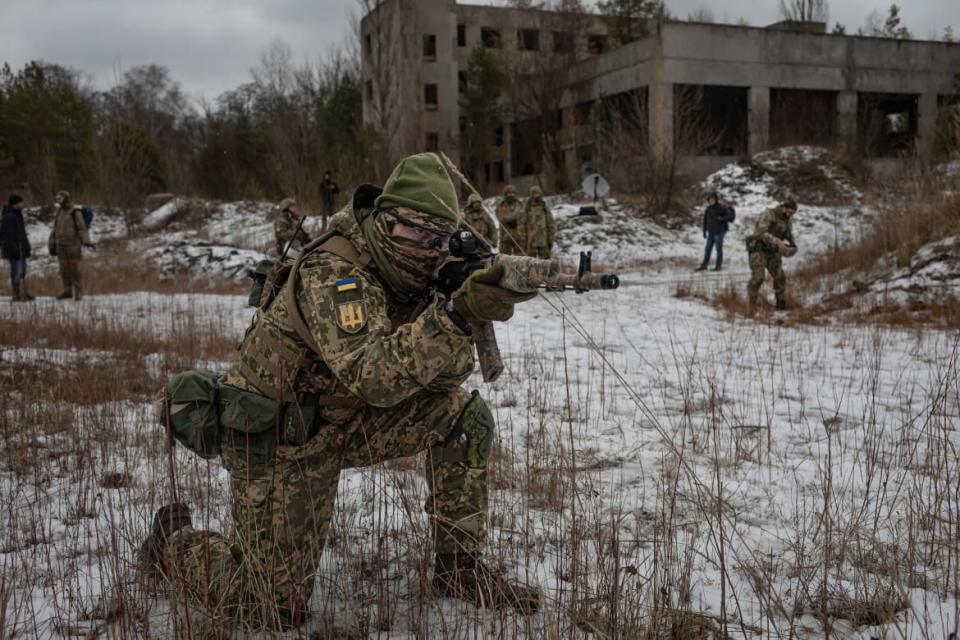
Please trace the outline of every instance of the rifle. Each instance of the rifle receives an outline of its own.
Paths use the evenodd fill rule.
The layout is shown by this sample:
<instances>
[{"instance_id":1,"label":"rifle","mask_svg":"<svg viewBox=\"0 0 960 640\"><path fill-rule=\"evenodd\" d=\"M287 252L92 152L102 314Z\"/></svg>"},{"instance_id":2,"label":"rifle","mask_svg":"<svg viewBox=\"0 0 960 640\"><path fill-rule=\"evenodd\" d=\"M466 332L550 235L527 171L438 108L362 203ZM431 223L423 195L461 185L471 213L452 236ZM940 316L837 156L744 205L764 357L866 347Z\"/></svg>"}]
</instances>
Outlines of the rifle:
<instances>
[{"instance_id":1,"label":"rifle","mask_svg":"<svg viewBox=\"0 0 960 640\"><path fill-rule=\"evenodd\" d=\"M449 242L451 260L442 266L438 273L435 288L449 296L458 289L473 272L492 266L504 266L504 275L496 285L520 293L530 293L542 289L550 291L572 290L581 293L597 289L610 290L619 288L619 277L614 274L593 274L592 269L592 252L581 252L577 274L564 273L558 260L482 252L476 238L471 231L461 230L452 235ZM492 322L484 322L473 325L474 341L484 381L493 382L499 377L504 368Z\"/></svg>"},{"instance_id":2,"label":"rifle","mask_svg":"<svg viewBox=\"0 0 960 640\"><path fill-rule=\"evenodd\" d=\"M288 242L281 257L280 256L279 264L283 263L294 241L300 233L307 216L301 216L294 234Z\"/></svg>"}]
</instances>

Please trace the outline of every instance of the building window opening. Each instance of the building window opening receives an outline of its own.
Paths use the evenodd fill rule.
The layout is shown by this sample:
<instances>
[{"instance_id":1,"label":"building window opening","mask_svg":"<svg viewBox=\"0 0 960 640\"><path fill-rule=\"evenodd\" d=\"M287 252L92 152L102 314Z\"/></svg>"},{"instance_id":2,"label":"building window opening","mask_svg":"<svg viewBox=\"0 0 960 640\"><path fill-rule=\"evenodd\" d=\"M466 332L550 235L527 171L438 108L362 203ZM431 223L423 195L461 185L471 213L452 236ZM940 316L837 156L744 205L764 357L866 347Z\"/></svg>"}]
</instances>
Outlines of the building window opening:
<instances>
[{"instance_id":1,"label":"building window opening","mask_svg":"<svg viewBox=\"0 0 960 640\"><path fill-rule=\"evenodd\" d=\"M947 158L960 154L960 95L952 95L948 94L938 96L938 104L934 152L938 157Z\"/></svg>"},{"instance_id":2,"label":"building window opening","mask_svg":"<svg viewBox=\"0 0 960 640\"><path fill-rule=\"evenodd\" d=\"M466 47L466 25L462 24L457 24L457 47Z\"/></svg>"},{"instance_id":3,"label":"building window opening","mask_svg":"<svg viewBox=\"0 0 960 640\"><path fill-rule=\"evenodd\" d=\"M598 55L608 51L608 38L606 35L598 34L592 34L588 36L587 47L588 53L592 55Z\"/></svg>"},{"instance_id":4,"label":"building window opening","mask_svg":"<svg viewBox=\"0 0 960 640\"><path fill-rule=\"evenodd\" d=\"M438 107L438 84L426 84L424 88L424 102L426 110L436 110Z\"/></svg>"},{"instance_id":5,"label":"building window opening","mask_svg":"<svg viewBox=\"0 0 960 640\"><path fill-rule=\"evenodd\" d=\"M517 35L518 49L524 51L540 51L540 31L535 29L519 29Z\"/></svg>"},{"instance_id":6,"label":"building window opening","mask_svg":"<svg viewBox=\"0 0 960 640\"><path fill-rule=\"evenodd\" d=\"M364 47L365 51L368 55L372 53L372 39L370 34L365 34L364 39Z\"/></svg>"},{"instance_id":7,"label":"building window opening","mask_svg":"<svg viewBox=\"0 0 960 640\"><path fill-rule=\"evenodd\" d=\"M460 94L466 93L468 88L468 84L467 75L465 71L458 71L458 89Z\"/></svg>"},{"instance_id":8,"label":"building window opening","mask_svg":"<svg viewBox=\"0 0 960 640\"><path fill-rule=\"evenodd\" d=\"M495 182L500 183L505 182L506 175L505 177L504 163L501 159L493 163L493 177Z\"/></svg>"},{"instance_id":9,"label":"building window opening","mask_svg":"<svg viewBox=\"0 0 960 640\"><path fill-rule=\"evenodd\" d=\"M423 37L423 56L425 61L435 61L437 56L436 41L437 43L436 35L432 34L425 34Z\"/></svg>"},{"instance_id":10,"label":"building window opening","mask_svg":"<svg viewBox=\"0 0 960 640\"><path fill-rule=\"evenodd\" d=\"M554 121L555 129L559 131L564 128L564 113L563 109L556 109L554 116Z\"/></svg>"},{"instance_id":11,"label":"building window opening","mask_svg":"<svg viewBox=\"0 0 960 640\"><path fill-rule=\"evenodd\" d=\"M771 88L770 93L770 142L772 146L809 145L827 146L834 142L837 105L837 92L814 90L782 89Z\"/></svg>"},{"instance_id":12,"label":"building window opening","mask_svg":"<svg viewBox=\"0 0 960 640\"><path fill-rule=\"evenodd\" d=\"M690 85L676 84L674 88L674 143L679 152L686 155L729 156L741 155L747 152L748 122L748 88L705 85Z\"/></svg>"},{"instance_id":13,"label":"building window opening","mask_svg":"<svg viewBox=\"0 0 960 640\"><path fill-rule=\"evenodd\" d=\"M538 117L510 125L511 144L510 148L511 158L511 176L529 176L538 173L540 156L542 151L541 121Z\"/></svg>"},{"instance_id":14,"label":"building window opening","mask_svg":"<svg viewBox=\"0 0 960 640\"><path fill-rule=\"evenodd\" d=\"M575 124L580 125L589 125L591 118L591 113L593 105L593 101L587 101L589 102L578 103L575 107Z\"/></svg>"},{"instance_id":15,"label":"building window opening","mask_svg":"<svg viewBox=\"0 0 960 640\"><path fill-rule=\"evenodd\" d=\"M494 145L497 147L502 147L504 143L504 128L501 126L494 128Z\"/></svg>"},{"instance_id":16,"label":"building window opening","mask_svg":"<svg viewBox=\"0 0 960 640\"><path fill-rule=\"evenodd\" d=\"M435 153L439 151L439 137L438 133L434 132L427 132L425 142L425 150L428 152L433 152Z\"/></svg>"},{"instance_id":17,"label":"building window opening","mask_svg":"<svg viewBox=\"0 0 960 640\"><path fill-rule=\"evenodd\" d=\"M373 82L370 80L365 80L365 88L366 98L369 102L373 100Z\"/></svg>"},{"instance_id":18,"label":"building window opening","mask_svg":"<svg viewBox=\"0 0 960 640\"><path fill-rule=\"evenodd\" d=\"M919 95L911 94L859 93L858 97L857 120L858 148L862 154L873 157L886 157L912 153L918 133Z\"/></svg>"},{"instance_id":19,"label":"building window opening","mask_svg":"<svg viewBox=\"0 0 960 640\"><path fill-rule=\"evenodd\" d=\"M484 47L489 48L502 48L502 41L500 32L498 29L489 27L481 27L481 40Z\"/></svg>"}]
</instances>

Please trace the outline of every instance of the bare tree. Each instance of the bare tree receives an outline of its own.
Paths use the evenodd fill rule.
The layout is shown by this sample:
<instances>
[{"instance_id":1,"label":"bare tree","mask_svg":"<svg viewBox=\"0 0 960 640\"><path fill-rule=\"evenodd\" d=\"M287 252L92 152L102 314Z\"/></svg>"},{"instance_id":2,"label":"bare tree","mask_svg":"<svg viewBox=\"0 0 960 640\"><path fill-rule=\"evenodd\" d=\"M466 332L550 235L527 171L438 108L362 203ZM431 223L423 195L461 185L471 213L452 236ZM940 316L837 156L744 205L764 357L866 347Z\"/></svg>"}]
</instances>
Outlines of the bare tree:
<instances>
[{"instance_id":1,"label":"bare tree","mask_svg":"<svg viewBox=\"0 0 960 640\"><path fill-rule=\"evenodd\" d=\"M807 22L820 22L827 23L829 16L829 9L828 0L780 0L780 12L783 19L787 20Z\"/></svg>"},{"instance_id":2,"label":"bare tree","mask_svg":"<svg viewBox=\"0 0 960 640\"><path fill-rule=\"evenodd\" d=\"M715 23L716 21L714 12L706 6L700 5L695 11L687 13L687 22L706 23Z\"/></svg>"}]
</instances>

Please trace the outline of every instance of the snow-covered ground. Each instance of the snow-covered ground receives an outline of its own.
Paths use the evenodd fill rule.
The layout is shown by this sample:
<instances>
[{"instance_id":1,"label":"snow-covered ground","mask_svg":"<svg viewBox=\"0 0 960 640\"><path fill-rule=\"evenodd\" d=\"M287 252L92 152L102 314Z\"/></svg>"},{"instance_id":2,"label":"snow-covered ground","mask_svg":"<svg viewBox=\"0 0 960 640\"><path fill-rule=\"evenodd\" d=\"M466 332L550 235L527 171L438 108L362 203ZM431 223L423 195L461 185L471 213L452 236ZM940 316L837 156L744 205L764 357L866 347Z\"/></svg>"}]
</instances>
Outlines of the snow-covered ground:
<instances>
[{"instance_id":1,"label":"snow-covered ground","mask_svg":"<svg viewBox=\"0 0 960 640\"><path fill-rule=\"evenodd\" d=\"M519 307L514 320L497 328L508 371L493 386L472 378L496 410L501 453L492 491L490 553L513 574L542 587L547 606L530 620L486 616L453 601L421 603L409 545L425 538L429 523L419 510L427 486L409 466L344 471L332 541L319 572L314 607L390 620L380 637L407 637L415 620L448 630L431 637L477 637L498 632L508 637L576 636L577 606L605 608L614 560L621 568L617 589L650 607L644 596L655 584L672 606L686 607L772 637L821 637L816 616L824 575L831 598L868 599L872 587L904 598L913 605L881 626L853 627L851 620L833 619L836 637L944 637L957 626L955 584L947 558L957 561L955 518L960 502L952 476L958 469L960 401L957 336L934 331L919 333L849 327L796 327L726 319L698 302L674 299L672 284L649 284L587 295L549 294ZM111 557L130 559L155 507L170 499L168 463L147 404L119 403L102 407L77 407L76 438L109 425L128 435L115 456L92 455L82 473L59 464L17 475L0 466L0 490L8 515L0 525L8 633L54 637L106 623L83 619L104 591L132 591L129 568ZM197 330L231 331L238 340L251 315L240 296L148 295L91 296L78 305L42 301L40 307L0 305L3 320L29 321L31 312L65 322L109 318L132 331L158 336L174 330L189 313ZM225 474L217 462L205 463L180 450L177 457L179 491L190 499L205 527L228 525ZM27 362L63 363L73 358L103 358L103 354L3 350L0 361L13 368ZM167 637L170 621L164 600L139 595L151 637ZM358 562L381 567L363 582L353 575ZM116 489L97 481L110 475L131 478ZM390 616L370 598L384 588ZM615 556L601 543L620 540ZM661 566L669 549L674 566ZM572 583L571 566L582 572ZM572 480L564 466L579 470Z\"/></svg>"},{"instance_id":2,"label":"snow-covered ground","mask_svg":"<svg viewBox=\"0 0 960 640\"><path fill-rule=\"evenodd\" d=\"M697 188L718 191L738 212L726 244L726 271L693 275L703 247L697 206L687 227L671 230L612 200L599 219L576 217L578 205L566 198L549 199L559 223L558 253L572 261L579 250L593 250L595 263L623 272L621 290L580 295L548 293L520 306L511 322L496 325L507 371L494 385L470 378L496 411L499 449L491 470L489 557L509 574L543 589L544 609L528 620L425 597L420 579L430 526L421 509L428 488L411 463L343 471L333 528L318 576L312 608L365 627L370 638L635 637L657 621L676 630L681 611L696 612L682 637L716 637L724 625L731 636L821 638L828 619L833 638L946 638L958 628L960 426L960 344L954 332L845 325L796 326L786 314L759 321L729 317L695 299L674 297L678 283L697 283L709 293L743 282L747 262L743 242L759 214L789 196L801 201L795 229L802 259L857 238L877 214L816 149L796 148L723 168ZM171 462L147 401L64 404L43 391L43 373L84 366L108 368L122 358L137 358L120 383L144 386L170 372L171 364L223 370L228 362L204 354L112 351L109 345L78 350L56 343L9 347L3 326L90 325L141 336L145 345L203 334L238 342L252 315L242 296L122 294L86 297L81 303L0 304L0 380L36 376L37 395L0 394L0 441L5 447L0 459L0 597L5 637L173 636L169 603L133 581L130 561L157 507L171 500L171 470L200 527L229 529L227 476L217 461L204 462L179 449ZM168 271L187 267L206 278L238 275L273 239L264 204L221 204L200 225L164 227L163 236L134 239L130 245ZM939 282L957 248L952 237L916 253L904 277ZM786 163L818 162L832 184L825 194L801 188L778 175ZM70 430L49 430L46 421L71 416ZM32 223L30 237L46 239L43 225ZM307 630L324 631L328 622L314 618ZM119 598L126 610L110 619Z\"/></svg>"}]
</instances>

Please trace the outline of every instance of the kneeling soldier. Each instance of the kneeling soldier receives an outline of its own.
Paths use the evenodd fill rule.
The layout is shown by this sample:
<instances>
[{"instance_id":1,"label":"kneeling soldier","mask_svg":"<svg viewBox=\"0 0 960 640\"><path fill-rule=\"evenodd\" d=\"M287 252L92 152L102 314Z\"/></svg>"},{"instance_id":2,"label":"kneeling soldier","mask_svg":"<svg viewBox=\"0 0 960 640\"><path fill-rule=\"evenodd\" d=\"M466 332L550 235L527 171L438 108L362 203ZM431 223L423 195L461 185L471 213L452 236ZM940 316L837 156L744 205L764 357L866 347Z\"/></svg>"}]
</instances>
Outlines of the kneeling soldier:
<instances>
[{"instance_id":1,"label":"kneeling soldier","mask_svg":"<svg viewBox=\"0 0 960 640\"><path fill-rule=\"evenodd\" d=\"M426 451L426 475L431 492L427 504L436 558L433 586L438 595L464 599L488 607L508 606L527 614L539 608L539 592L500 578L480 559L486 535L487 465L494 436L493 415L481 397L460 387L474 369L470 323L511 318L514 304L530 298L489 284L484 271L475 272L449 300L428 286L446 255L447 237L458 228L457 195L444 167L433 153L407 157L397 166L379 196L354 205L360 232L348 238L333 232L304 249L284 287L254 321L221 390L222 459L230 474L231 508L235 530L229 537L194 528L187 506L175 504L160 509L142 554L193 602L228 612L234 623L250 628L287 628L303 623L330 524L341 469L370 465ZM262 419L255 406L281 410L268 443L250 436L250 425Z\"/></svg>"}]
</instances>

